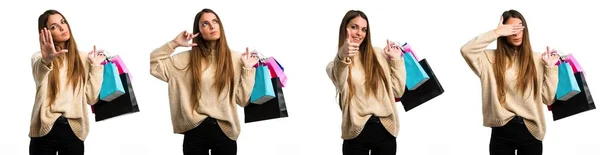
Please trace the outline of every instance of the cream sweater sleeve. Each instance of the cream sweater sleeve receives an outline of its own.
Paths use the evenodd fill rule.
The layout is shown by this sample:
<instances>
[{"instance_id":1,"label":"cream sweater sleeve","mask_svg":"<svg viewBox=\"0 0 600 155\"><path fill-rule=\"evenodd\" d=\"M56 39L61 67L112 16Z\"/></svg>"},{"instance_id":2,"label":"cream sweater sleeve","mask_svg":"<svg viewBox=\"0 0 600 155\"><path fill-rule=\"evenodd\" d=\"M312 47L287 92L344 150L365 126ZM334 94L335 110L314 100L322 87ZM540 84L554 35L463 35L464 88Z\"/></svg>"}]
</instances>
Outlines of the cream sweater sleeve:
<instances>
[{"instance_id":1,"label":"cream sweater sleeve","mask_svg":"<svg viewBox=\"0 0 600 155\"><path fill-rule=\"evenodd\" d=\"M543 61L538 61L542 63L542 66L544 66L542 83L542 102L547 105L552 105L556 98L555 96L558 83L558 67L555 65L547 66L543 64Z\"/></svg>"},{"instance_id":2,"label":"cream sweater sleeve","mask_svg":"<svg viewBox=\"0 0 600 155\"><path fill-rule=\"evenodd\" d=\"M175 50L168 44L170 43L165 43L160 47L151 52L150 57L150 73L155 77L163 81L167 82L169 81L169 77L170 75L168 71L169 65L172 65L171 55Z\"/></svg>"},{"instance_id":3,"label":"cream sweater sleeve","mask_svg":"<svg viewBox=\"0 0 600 155\"><path fill-rule=\"evenodd\" d=\"M255 76L256 70L254 67L248 68L246 68L240 58L241 58L241 53L232 51L232 62L237 62L236 65L241 66L241 71L238 83L239 83L235 91L235 95L234 97L236 101L236 102L239 106L244 107L248 105L250 99L251 93L255 83Z\"/></svg>"},{"instance_id":4,"label":"cream sweater sleeve","mask_svg":"<svg viewBox=\"0 0 600 155\"><path fill-rule=\"evenodd\" d=\"M343 90L347 83L348 75L348 67L351 63L351 59L348 57L344 58L344 60L339 59L339 58L336 53L336 58L331 62L330 62L326 68L326 71L330 79L336 87L337 93L341 93L342 89Z\"/></svg>"},{"instance_id":5,"label":"cream sweater sleeve","mask_svg":"<svg viewBox=\"0 0 600 155\"><path fill-rule=\"evenodd\" d=\"M482 72L482 68L484 68L484 65L490 65L485 61L486 57L485 52L488 45L497 40L500 36L491 30L474 38L461 47L461 53L463 57L469 66L476 75L480 77Z\"/></svg>"},{"instance_id":6,"label":"cream sweater sleeve","mask_svg":"<svg viewBox=\"0 0 600 155\"><path fill-rule=\"evenodd\" d=\"M402 57L397 57L399 58L393 59L386 58L387 61L389 66L391 77L392 87L394 95L395 98L399 98L402 97L405 91L406 83L406 70L404 60ZM378 49L378 50L383 52L378 53L385 56L382 49Z\"/></svg>"},{"instance_id":7,"label":"cream sweater sleeve","mask_svg":"<svg viewBox=\"0 0 600 155\"><path fill-rule=\"evenodd\" d=\"M31 60L32 70L32 74L37 88L38 87L39 87L44 80L45 82L45 80L50 72L53 68L53 66L51 62L46 62L42 57L41 52L37 52L33 54Z\"/></svg>"},{"instance_id":8,"label":"cream sweater sleeve","mask_svg":"<svg viewBox=\"0 0 600 155\"><path fill-rule=\"evenodd\" d=\"M80 57L81 57L84 64L87 68L88 73L86 78L87 80L85 84L85 96L86 100L89 105L94 105L98 100L103 80L103 77L104 65L95 65L91 63L88 59L88 54L83 52L80 52Z\"/></svg>"}]
</instances>

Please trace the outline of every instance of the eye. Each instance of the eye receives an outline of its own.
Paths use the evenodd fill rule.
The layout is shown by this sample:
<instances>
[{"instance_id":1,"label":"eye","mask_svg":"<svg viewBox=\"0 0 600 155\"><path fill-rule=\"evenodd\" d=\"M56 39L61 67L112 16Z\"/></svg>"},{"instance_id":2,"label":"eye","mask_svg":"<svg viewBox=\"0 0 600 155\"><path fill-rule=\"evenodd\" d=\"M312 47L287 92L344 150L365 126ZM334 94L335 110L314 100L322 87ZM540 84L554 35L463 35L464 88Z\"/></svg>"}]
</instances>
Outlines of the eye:
<instances>
[{"instance_id":1,"label":"eye","mask_svg":"<svg viewBox=\"0 0 600 155\"><path fill-rule=\"evenodd\" d=\"M209 25L208 24L207 22L203 22L202 21L201 26L205 27Z\"/></svg>"},{"instance_id":2,"label":"eye","mask_svg":"<svg viewBox=\"0 0 600 155\"><path fill-rule=\"evenodd\" d=\"M65 24L67 22L64 20L65 19L61 20L61 24Z\"/></svg>"},{"instance_id":3,"label":"eye","mask_svg":"<svg viewBox=\"0 0 600 155\"><path fill-rule=\"evenodd\" d=\"M353 25L352 24L351 29L356 30L358 27L359 26Z\"/></svg>"},{"instance_id":4,"label":"eye","mask_svg":"<svg viewBox=\"0 0 600 155\"><path fill-rule=\"evenodd\" d=\"M363 28L362 31L363 32L367 33L365 32L367 32L367 28Z\"/></svg>"},{"instance_id":5,"label":"eye","mask_svg":"<svg viewBox=\"0 0 600 155\"><path fill-rule=\"evenodd\" d=\"M57 28L55 27L57 26L53 25L51 27L50 25L50 30L53 30Z\"/></svg>"}]
</instances>

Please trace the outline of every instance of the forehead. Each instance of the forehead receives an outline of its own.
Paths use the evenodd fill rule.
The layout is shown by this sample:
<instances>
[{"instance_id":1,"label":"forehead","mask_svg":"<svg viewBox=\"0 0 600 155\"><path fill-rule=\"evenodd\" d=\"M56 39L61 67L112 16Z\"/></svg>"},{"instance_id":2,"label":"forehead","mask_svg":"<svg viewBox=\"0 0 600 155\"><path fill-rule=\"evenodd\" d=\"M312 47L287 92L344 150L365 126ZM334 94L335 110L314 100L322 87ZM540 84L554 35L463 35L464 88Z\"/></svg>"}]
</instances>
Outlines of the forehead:
<instances>
[{"instance_id":1,"label":"forehead","mask_svg":"<svg viewBox=\"0 0 600 155\"><path fill-rule=\"evenodd\" d=\"M200 17L200 21L209 21L215 19L216 19L216 18L215 14L211 13L205 13Z\"/></svg>"},{"instance_id":2,"label":"forehead","mask_svg":"<svg viewBox=\"0 0 600 155\"><path fill-rule=\"evenodd\" d=\"M58 23L64 18L59 14L52 14L54 15L50 15L48 18L47 24L49 25L51 24Z\"/></svg>"},{"instance_id":3,"label":"forehead","mask_svg":"<svg viewBox=\"0 0 600 155\"><path fill-rule=\"evenodd\" d=\"M510 17L506 22L506 24L522 24L522 21L518 18Z\"/></svg>"},{"instance_id":4,"label":"forehead","mask_svg":"<svg viewBox=\"0 0 600 155\"><path fill-rule=\"evenodd\" d=\"M357 17L356 17L352 19L349 21L349 25L358 25L360 27L367 27L368 25L367 26L367 21L363 18L359 16Z\"/></svg>"}]
</instances>

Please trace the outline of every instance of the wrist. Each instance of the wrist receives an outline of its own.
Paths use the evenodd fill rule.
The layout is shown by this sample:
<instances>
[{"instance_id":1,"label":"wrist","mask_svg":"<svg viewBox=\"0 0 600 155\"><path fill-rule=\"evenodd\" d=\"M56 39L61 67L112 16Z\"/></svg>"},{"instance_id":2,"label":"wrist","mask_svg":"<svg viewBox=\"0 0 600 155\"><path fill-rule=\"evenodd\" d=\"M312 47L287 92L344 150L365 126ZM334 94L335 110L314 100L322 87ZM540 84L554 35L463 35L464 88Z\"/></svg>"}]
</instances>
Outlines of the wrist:
<instances>
[{"instance_id":1,"label":"wrist","mask_svg":"<svg viewBox=\"0 0 600 155\"><path fill-rule=\"evenodd\" d=\"M341 56L338 54L336 58L339 60L343 60Z\"/></svg>"},{"instance_id":2,"label":"wrist","mask_svg":"<svg viewBox=\"0 0 600 155\"><path fill-rule=\"evenodd\" d=\"M168 45L173 49L177 48L178 47L180 46L173 40L169 42L168 41Z\"/></svg>"}]
</instances>

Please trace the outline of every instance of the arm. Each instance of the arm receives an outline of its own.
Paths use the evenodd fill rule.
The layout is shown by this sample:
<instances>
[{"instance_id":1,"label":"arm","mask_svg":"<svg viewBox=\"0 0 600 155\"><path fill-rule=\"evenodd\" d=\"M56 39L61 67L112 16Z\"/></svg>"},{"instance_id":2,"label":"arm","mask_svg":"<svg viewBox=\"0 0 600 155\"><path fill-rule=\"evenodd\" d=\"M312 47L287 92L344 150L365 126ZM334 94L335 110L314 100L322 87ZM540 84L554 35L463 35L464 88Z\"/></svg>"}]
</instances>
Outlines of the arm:
<instances>
[{"instance_id":1,"label":"arm","mask_svg":"<svg viewBox=\"0 0 600 155\"><path fill-rule=\"evenodd\" d=\"M404 62L404 59L401 57L397 58L388 59L388 63L390 67L390 71L392 84L392 88L394 93L394 98L398 98L402 97L405 91L406 83L406 70ZM408 55L403 55L406 56Z\"/></svg>"},{"instance_id":2,"label":"arm","mask_svg":"<svg viewBox=\"0 0 600 155\"><path fill-rule=\"evenodd\" d=\"M476 75L479 76L481 75L481 70L484 66L489 64L488 61L484 61L485 58L486 60L485 51L487 47L487 46L497 39L497 38L501 36L499 35L493 31L489 31L485 33L478 36L471 40L461 47L461 53L463 57L469 66Z\"/></svg>"},{"instance_id":3,"label":"arm","mask_svg":"<svg viewBox=\"0 0 600 155\"><path fill-rule=\"evenodd\" d=\"M558 83L558 67L554 65L550 66L548 66L544 65L543 78L542 83L543 81L542 88L542 102L547 105L552 105L556 98L555 96Z\"/></svg>"},{"instance_id":4,"label":"arm","mask_svg":"<svg viewBox=\"0 0 600 155\"><path fill-rule=\"evenodd\" d=\"M249 103L250 98L255 82L255 77L256 69L253 67L250 68L242 67L239 84L235 91L235 97L236 101L239 106L244 107L248 105Z\"/></svg>"},{"instance_id":5,"label":"arm","mask_svg":"<svg viewBox=\"0 0 600 155\"><path fill-rule=\"evenodd\" d=\"M87 80L85 84L85 97L89 105L93 105L97 103L99 96L100 91L102 86L104 69L104 65L96 65L92 63L92 62L87 59L88 55L83 53L81 53L82 59L85 62L87 62L87 66L88 70Z\"/></svg>"},{"instance_id":6,"label":"arm","mask_svg":"<svg viewBox=\"0 0 600 155\"><path fill-rule=\"evenodd\" d=\"M52 71L53 67L53 66L51 62L48 62L42 58L42 56L40 52L38 52L34 54L31 59L32 69L32 74L37 87L41 85L42 81L46 79L50 71Z\"/></svg>"},{"instance_id":7,"label":"arm","mask_svg":"<svg viewBox=\"0 0 600 155\"><path fill-rule=\"evenodd\" d=\"M343 90L347 83L349 66L351 64L351 60L348 56L342 60L339 56L336 55L336 57L334 61L330 62L326 68L326 71L330 79L334 84L338 93L339 93Z\"/></svg>"},{"instance_id":8,"label":"arm","mask_svg":"<svg viewBox=\"0 0 600 155\"><path fill-rule=\"evenodd\" d=\"M169 73L168 71L169 65L172 65L172 60L170 55L175 51L171 42L169 42L154 50L150 55L150 73L155 77L163 81L168 82L169 78Z\"/></svg>"}]
</instances>

